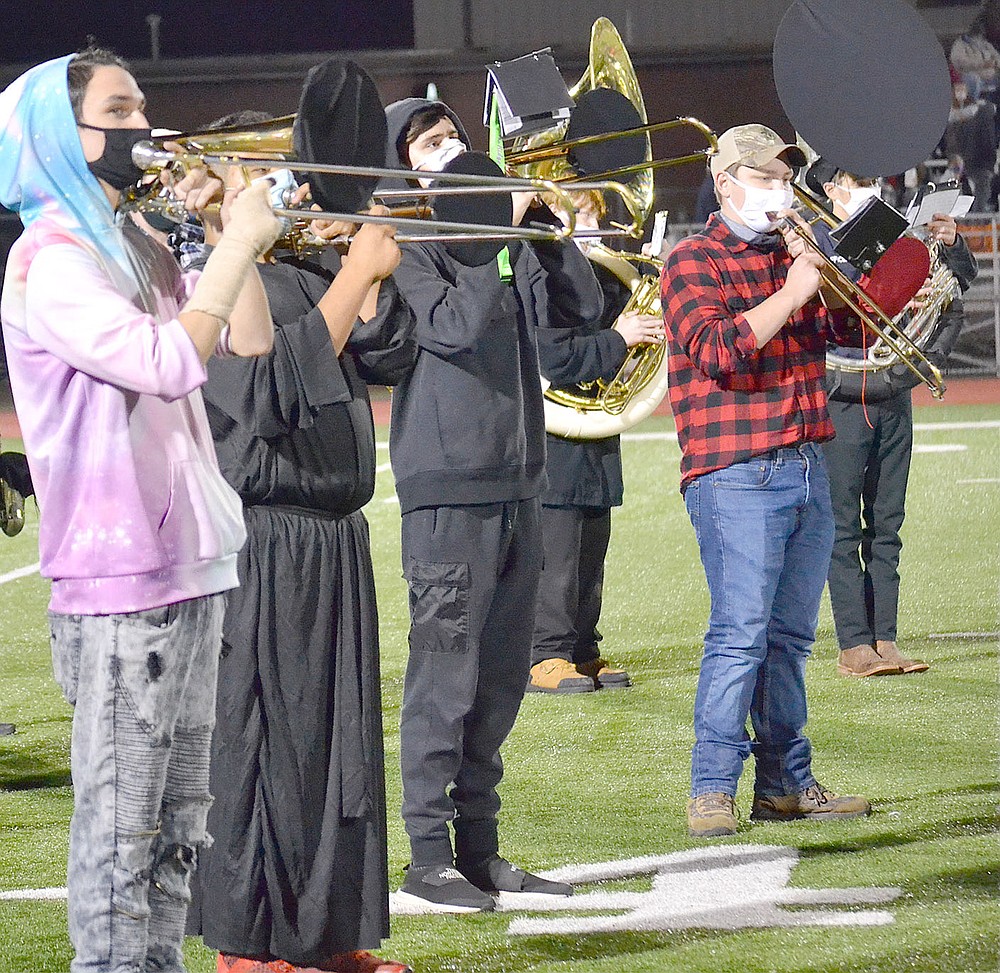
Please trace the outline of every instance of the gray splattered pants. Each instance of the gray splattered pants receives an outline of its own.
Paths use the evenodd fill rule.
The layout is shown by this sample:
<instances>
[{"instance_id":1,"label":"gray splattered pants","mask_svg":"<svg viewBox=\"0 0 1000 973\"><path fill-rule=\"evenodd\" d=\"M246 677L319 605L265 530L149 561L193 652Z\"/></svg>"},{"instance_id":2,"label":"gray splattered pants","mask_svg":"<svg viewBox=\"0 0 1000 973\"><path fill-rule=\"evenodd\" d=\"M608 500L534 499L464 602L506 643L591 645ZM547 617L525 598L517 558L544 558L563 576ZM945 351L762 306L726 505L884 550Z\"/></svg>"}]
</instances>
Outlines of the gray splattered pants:
<instances>
[{"instance_id":1,"label":"gray splattered pants","mask_svg":"<svg viewBox=\"0 0 1000 973\"><path fill-rule=\"evenodd\" d=\"M55 675L68 701L74 705L71 760L74 796L68 867L69 930L75 953L71 973L183 973L182 943L189 896L189 877L196 864L197 850L207 841L206 818L210 803L208 767L225 596L214 595L144 611L104 616L49 614Z\"/></svg>"}]
</instances>

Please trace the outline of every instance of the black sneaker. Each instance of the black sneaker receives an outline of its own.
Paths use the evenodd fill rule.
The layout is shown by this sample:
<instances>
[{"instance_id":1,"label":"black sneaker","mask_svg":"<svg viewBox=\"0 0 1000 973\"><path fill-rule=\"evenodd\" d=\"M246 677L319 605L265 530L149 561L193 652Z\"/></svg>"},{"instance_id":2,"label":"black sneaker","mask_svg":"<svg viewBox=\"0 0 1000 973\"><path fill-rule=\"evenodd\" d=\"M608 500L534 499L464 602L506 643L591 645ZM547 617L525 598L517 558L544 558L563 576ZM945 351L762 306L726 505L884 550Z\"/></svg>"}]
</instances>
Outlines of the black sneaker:
<instances>
[{"instance_id":1,"label":"black sneaker","mask_svg":"<svg viewBox=\"0 0 1000 973\"><path fill-rule=\"evenodd\" d=\"M428 866L409 866L402 886L397 895L404 899L419 900L419 904L433 912L446 913L465 913L495 910L495 903L493 898L472 884L452 865L443 864Z\"/></svg>"},{"instance_id":2,"label":"black sneaker","mask_svg":"<svg viewBox=\"0 0 1000 973\"><path fill-rule=\"evenodd\" d=\"M472 884L483 891L493 894L505 892L537 893L564 896L573 895L573 888L569 884L551 881L525 871L497 855L493 856L471 866L458 865L459 869Z\"/></svg>"}]
</instances>

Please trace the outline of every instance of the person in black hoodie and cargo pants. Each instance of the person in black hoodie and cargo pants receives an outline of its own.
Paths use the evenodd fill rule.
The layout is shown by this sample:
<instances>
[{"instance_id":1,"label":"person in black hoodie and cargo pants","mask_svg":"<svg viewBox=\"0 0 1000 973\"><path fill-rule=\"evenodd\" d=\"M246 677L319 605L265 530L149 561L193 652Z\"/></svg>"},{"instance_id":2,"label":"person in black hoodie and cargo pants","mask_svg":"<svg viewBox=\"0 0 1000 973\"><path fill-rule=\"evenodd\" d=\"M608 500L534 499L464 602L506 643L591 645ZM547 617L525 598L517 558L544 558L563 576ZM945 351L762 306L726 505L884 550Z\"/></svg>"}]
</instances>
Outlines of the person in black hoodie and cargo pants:
<instances>
[{"instance_id":1,"label":"person in black hoodie and cargo pants","mask_svg":"<svg viewBox=\"0 0 1000 973\"><path fill-rule=\"evenodd\" d=\"M408 584L411 624L401 720L402 813L411 845L411 861L400 894L435 912L472 912L492 909L498 892L534 892L569 895L572 887L529 874L499 856L497 821L502 764L499 749L514 723L528 677L536 594L542 558L538 500L545 483L545 433L535 329L567 326L601 315L603 297L587 261L573 244L514 244L509 245L510 273L504 277L495 259L480 267L461 264L441 244L405 244L394 280L416 316L417 360L412 372L393 389L390 454L402 516L402 562ZM459 118L443 103L410 98L387 107L390 165L434 172L471 145ZM514 195L514 221L519 222L530 200Z\"/></svg>"}]
</instances>

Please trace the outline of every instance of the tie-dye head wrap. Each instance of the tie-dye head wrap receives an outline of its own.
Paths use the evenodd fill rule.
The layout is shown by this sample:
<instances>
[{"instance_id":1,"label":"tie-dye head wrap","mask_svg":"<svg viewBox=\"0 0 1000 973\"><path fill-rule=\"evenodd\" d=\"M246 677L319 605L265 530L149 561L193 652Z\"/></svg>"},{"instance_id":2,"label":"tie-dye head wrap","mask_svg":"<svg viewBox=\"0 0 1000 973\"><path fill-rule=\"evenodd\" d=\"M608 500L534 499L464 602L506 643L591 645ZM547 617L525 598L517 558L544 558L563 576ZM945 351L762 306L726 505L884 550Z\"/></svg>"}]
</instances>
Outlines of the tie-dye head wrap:
<instances>
[{"instance_id":1,"label":"tie-dye head wrap","mask_svg":"<svg viewBox=\"0 0 1000 973\"><path fill-rule=\"evenodd\" d=\"M0 93L0 204L18 213L26 229L41 220L57 234L61 231L94 249L121 285L130 282L133 289L139 280L126 254L111 204L96 177L90 171L83 152L69 96L67 70L73 54L34 66ZM117 270L125 274L124 282Z\"/></svg>"}]
</instances>

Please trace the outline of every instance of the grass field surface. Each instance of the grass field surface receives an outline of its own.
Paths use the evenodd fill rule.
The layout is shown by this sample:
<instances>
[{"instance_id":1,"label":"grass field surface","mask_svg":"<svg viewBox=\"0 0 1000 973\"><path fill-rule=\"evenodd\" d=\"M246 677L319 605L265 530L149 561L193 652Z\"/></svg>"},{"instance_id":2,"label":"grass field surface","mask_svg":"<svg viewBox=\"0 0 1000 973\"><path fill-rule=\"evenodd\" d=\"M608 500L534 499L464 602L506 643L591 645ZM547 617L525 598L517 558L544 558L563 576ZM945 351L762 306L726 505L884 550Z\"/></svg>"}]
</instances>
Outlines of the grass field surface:
<instances>
[{"instance_id":1,"label":"grass field surface","mask_svg":"<svg viewBox=\"0 0 1000 973\"><path fill-rule=\"evenodd\" d=\"M623 443L627 504L615 514L605 589L604 652L633 675L634 688L565 697L528 696L506 748L500 847L507 856L536 870L653 857L643 866L572 872L580 887L569 912L504 912L465 917L397 916L382 954L405 959L420 973L451 971L629 973L985 973L998 970L998 611L1000 581L1000 406L939 406L918 410L902 559L900 644L903 653L933 662L928 673L861 680L838 678L830 603L824 601L808 682L815 773L831 789L867 795L875 808L870 818L846 822L749 825L752 767L737 799L744 818L738 835L705 843L687 837L683 811L687 793L693 696L708 608L707 591L692 532L677 488L679 454L669 418L649 419ZM30 507L26 529L15 539L0 538L0 720L17 723L17 736L0 739L0 894L63 886L72 794L68 769L71 714L51 676L46 619L47 585L31 567L37 560L37 513ZM399 815L398 720L406 646L406 592L399 565L399 517L385 448L380 448L377 494L367 508L380 602L391 880L400 883L408 851ZM71 956L64 899L0 900L0 973L51 973L68 970ZM190 939L187 959L192 973L215 971L214 955ZM708 906L679 915L685 896L700 894ZM771 898L759 890L776 881Z\"/></svg>"}]
</instances>

